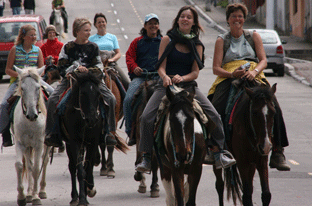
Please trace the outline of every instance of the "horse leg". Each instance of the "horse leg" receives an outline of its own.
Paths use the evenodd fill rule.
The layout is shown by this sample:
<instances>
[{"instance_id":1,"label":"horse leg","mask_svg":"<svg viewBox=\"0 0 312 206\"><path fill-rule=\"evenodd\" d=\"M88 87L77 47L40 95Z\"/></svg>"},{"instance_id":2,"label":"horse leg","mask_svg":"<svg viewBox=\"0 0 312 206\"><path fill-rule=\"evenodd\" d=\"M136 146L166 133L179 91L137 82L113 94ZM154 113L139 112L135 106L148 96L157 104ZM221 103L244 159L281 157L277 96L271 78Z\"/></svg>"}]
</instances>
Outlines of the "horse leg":
<instances>
[{"instance_id":1,"label":"horse leg","mask_svg":"<svg viewBox=\"0 0 312 206\"><path fill-rule=\"evenodd\" d=\"M242 181L243 185L243 197L242 195L243 205L246 206L251 206L253 205L252 201L253 185L253 179L255 172L255 166L243 167L238 166L238 167L240 171Z\"/></svg>"},{"instance_id":2,"label":"horse leg","mask_svg":"<svg viewBox=\"0 0 312 206\"><path fill-rule=\"evenodd\" d=\"M262 157L261 163L260 164L257 168L259 174L261 185L262 190L262 194L261 198L262 200L263 206L267 206L270 204L271 198L271 193L269 188L268 171L268 157Z\"/></svg>"},{"instance_id":3,"label":"horse leg","mask_svg":"<svg viewBox=\"0 0 312 206\"><path fill-rule=\"evenodd\" d=\"M145 174L140 172L135 172L141 175L140 186L139 184L138 192L141 193L146 193L146 184L145 183L146 179Z\"/></svg>"},{"instance_id":4,"label":"horse leg","mask_svg":"<svg viewBox=\"0 0 312 206\"><path fill-rule=\"evenodd\" d=\"M86 156L84 164L84 169L86 173L85 183L86 185L86 191L88 196L90 197L94 197L96 194L96 189L94 185L93 171L94 165L94 160L93 158L95 154L96 149L98 149L97 145L96 147L92 146L87 148Z\"/></svg>"},{"instance_id":5,"label":"horse leg","mask_svg":"<svg viewBox=\"0 0 312 206\"><path fill-rule=\"evenodd\" d=\"M70 205L77 205L78 203L78 194L76 182L76 174L77 168L76 170L77 158L78 155L74 148L77 148L73 146L75 145L71 145L67 143L66 144L66 152L69 159L69 162L68 167L70 172L71 178L72 188L71 195L72 201L71 199Z\"/></svg>"},{"instance_id":6,"label":"horse leg","mask_svg":"<svg viewBox=\"0 0 312 206\"><path fill-rule=\"evenodd\" d=\"M114 167L113 158L114 146L107 146L108 155L107 162L107 166L108 170L107 177L110 178L114 178L115 176L115 172L113 168Z\"/></svg>"},{"instance_id":7,"label":"horse leg","mask_svg":"<svg viewBox=\"0 0 312 206\"><path fill-rule=\"evenodd\" d=\"M26 197L24 193L23 180L22 174L23 172L23 161L22 163L23 153L25 153L21 150L23 150L18 142L16 144L16 158L15 167L17 174L17 189L18 193L17 198L17 202L19 206L25 206L26 204Z\"/></svg>"},{"instance_id":8,"label":"horse leg","mask_svg":"<svg viewBox=\"0 0 312 206\"><path fill-rule=\"evenodd\" d=\"M224 196L224 183L222 175L222 169L219 169L217 170L214 164L213 169L213 171L216 177L216 179L215 186L218 194L219 202L219 206L223 206L224 204L224 200L223 202Z\"/></svg>"},{"instance_id":9,"label":"horse leg","mask_svg":"<svg viewBox=\"0 0 312 206\"><path fill-rule=\"evenodd\" d=\"M195 166L197 165L192 166L192 168L190 173L188 176L189 190L188 199L186 205L187 206L195 206L196 204L196 194L199 182L201 177L202 171L202 166L200 163L199 165Z\"/></svg>"},{"instance_id":10,"label":"horse leg","mask_svg":"<svg viewBox=\"0 0 312 206\"><path fill-rule=\"evenodd\" d=\"M151 189L151 197L159 197L159 193L158 176L157 177L158 166L157 160L155 156L156 155L153 155L152 162L152 183L150 187Z\"/></svg>"},{"instance_id":11,"label":"horse leg","mask_svg":"<svg viewBox=\"0 0 312 206\"><path fill-rule=\"evenodd\" d=\"M172 178L174 186L175 196L176 201L178 206L184 206L184 176L183 169L174 169Z\"/></svg>"},{"instance_id":12,"label":"horse leg","mask_svg":"<svg viewBox=\"0 0 312 206\"><path fill-rule=\"evenodd\" d=\"M31 203L32 202L33 186L34 188L33 177L33 164L32 160L33 156L32 152L32 148L27 148L25 152L24 158L26 170L26 172L28 180L28 186L27 190L26 201L27 203Z\"/></svg>"},{"instance_id":13,"label":"horse leg","mask_svg":"<svg viewBox=\"0 0 312 206\"><path fill-rule=\"evenodd\" d=\"M165 165L163 171L161 171L161 177L162 183L166 193L166 205L169 206L174 206L176 205L176 201L175 199L173 183L172 178L171 172L169 168L166 168Z\"/></svg>"},{"instance_id":14,"label":"horse leg","mask_svg":"<svg viewBox=\"0 0 312 206\"><path fill-rule=\"evenodd\" d=\"M34 158L34 164L32 172L32 174L34 182L33 186L32 201L32 205L41 205L41 201L38 195L38 189L39 171L40 163L42 152L42 150L43 144L37 148L33 148Z\"/></svg>"},{"instance_id":15,"label":"horse leg","mask_svg":"<svg viewBox=\"0 0 312 206\"><path fill-rule=\"evenodd\" d=\"M44 146L44 151L42 157L42 163L43 167L42 171L42 175L40 183L39 197L42 199L46 199L47 198L46 189L45 191L46 183L46 172L49 159L49 154L52 148L53 147L47 147L45 144Z\"/></svg>"},{"instance_id":16,"label":"horse leg","mask_svg":"<svg viewBox=\"0 0 312 206\"><path fill-rule=\"evenodd\" d=\"M88 203L86 193L86 183L85 185L86 172L84 169L83 163L84 157L84 150L82 147L81 149L77 147L78 155L77 157L78 161L76 167L78 172L77 173L78 180L79 184L79 201L78 205L88 205Z\"/></svg>"},{"instance_id":17,"label":"horse leg","mask_svg":"<svg viewBox=\"0 0 312 206\"><path fill-rule=\"evenodd\" d=\"M107 165L105 153L106 144L105 143L101 143L103 144L100 144L101 152L101 157L102 161L101 163L102 165L100 171L100 176L107 176L107 171L108 173L107 166Z\"/></svg>"}]
</instances>

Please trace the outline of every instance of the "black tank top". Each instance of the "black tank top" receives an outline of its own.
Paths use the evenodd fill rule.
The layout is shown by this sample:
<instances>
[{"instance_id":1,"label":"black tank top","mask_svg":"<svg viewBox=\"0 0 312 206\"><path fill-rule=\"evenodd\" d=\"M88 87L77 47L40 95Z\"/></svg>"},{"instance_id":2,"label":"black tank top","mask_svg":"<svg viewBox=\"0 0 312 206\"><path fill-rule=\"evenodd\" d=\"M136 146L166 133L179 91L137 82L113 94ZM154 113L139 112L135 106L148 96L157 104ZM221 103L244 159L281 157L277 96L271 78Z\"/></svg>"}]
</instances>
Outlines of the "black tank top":
<instances>
[{"instance_id":1,"label":"black tank top","mask_svg":"<svg viewBox=\"0 0 312 206\"><path fill-rule=\"evenodd\" d=\"M177 74L181 76L189 74L191 72L193 63L195 58L194 57L191 52L187 53L183 53L179 51L174 47L167 57L166 70L166 74L169 75L175 75Z\"/></svg>"}]
</instances>

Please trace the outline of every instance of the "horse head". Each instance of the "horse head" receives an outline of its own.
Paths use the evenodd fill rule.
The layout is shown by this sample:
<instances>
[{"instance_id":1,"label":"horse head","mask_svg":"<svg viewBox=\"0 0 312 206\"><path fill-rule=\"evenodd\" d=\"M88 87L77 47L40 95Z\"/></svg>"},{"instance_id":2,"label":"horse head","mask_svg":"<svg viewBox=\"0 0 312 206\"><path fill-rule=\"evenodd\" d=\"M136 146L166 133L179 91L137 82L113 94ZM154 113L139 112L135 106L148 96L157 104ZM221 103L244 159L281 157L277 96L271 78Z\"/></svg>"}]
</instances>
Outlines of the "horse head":
<instances>
[{"instance_id":1,"label":"horse head","mask_svg":"<svg viewBox=\"0 0 312 206\"><path fill-rule=\"evenodd\" d=\"M26 117L28 119L31 121L35 121L38 117L40 112L42 112L46 113L46 109L44 105L44 101L42 96L40 80L40 75L44 72L45 68L45 66L44 66L39 69L35 68L37 67L32 67L21 69L15 66L14 67L16 71L17 71L19 80L18 87L16 91L15 95L21 96L21 100L23 113Z\"/></svg>"},{"instance_id":2,"label":"horse head","mask_svg":"<svg viewBox=\"0 0 312 206\"><path fill-rule=\"evenodd\" d=\"M92 128L95 126L100 119L101 114L100 107L100 99L101 99L99 86L101 82L103 77L103 73L101 71L93 73L90 69L88 73L72 72L71 76L73 80L71 104L73 105L74 109L79 111L82 119L85 121L87 127Z\"/></svg>"},{"instance_id":3,"label":"horse head","mask_svg":"<svg viewBox=\"0 0 312 206\"><path fill-rule=\"evenodd\" d=\"M112 50L113 51L101 50L100 49L100 54L101 60L105 68L106 67L108 66L108 59L112 58L115 54L116 53Z\"/></svg>"},{"instance_id":4,"label":"horse head","mask_svg":"<svg viewBox=\"0 0 312 206\"><path fill-rule=\"evenodd\" d=\"M272 147L271 139L272 137L274 118L275 112L274 101L274 94L276 91L276 83L271 88L268 86L262 86L256 87L252 89L245 88L250 100L249 109L249 113L250 127L256 142L256 147L259 153L263 156L267 156L270 151Z\"/></svg>"},{"instance_id":5,"label":"horse head","mask_svg":"<svg viewBox=\"0 0 312 206\"><path fill-rule=\"evenodd\" d=\"M193 157L193 144L195 144L194 121L195 115L193 107L193 101L195 94L195 86L183 89L174 85L175 86L168 86L166 91L166 95L170 103L169 110L169 116L171 136L171 143L175 151L173 151L176 155L176 167L180 165L181 161L183 164L191 162Z\"/></svg>"}]
</instances>

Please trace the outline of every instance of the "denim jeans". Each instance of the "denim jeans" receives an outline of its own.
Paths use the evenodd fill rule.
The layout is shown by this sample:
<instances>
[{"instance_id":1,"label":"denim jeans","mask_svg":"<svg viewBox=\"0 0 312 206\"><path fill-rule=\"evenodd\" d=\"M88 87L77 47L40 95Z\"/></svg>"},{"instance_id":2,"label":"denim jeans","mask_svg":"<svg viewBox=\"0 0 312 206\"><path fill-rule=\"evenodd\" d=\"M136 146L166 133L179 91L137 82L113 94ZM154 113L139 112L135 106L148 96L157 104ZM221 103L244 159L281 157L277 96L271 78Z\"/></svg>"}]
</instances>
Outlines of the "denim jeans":
<instances>
[{"instance_id":1,"label":"denim jeans","mask_svg":"<svg viewBox=\"0 0 312 206\"><path fill-rule=\"evenodd\" d=\"M12 11L13 15L19 15L21 11L21 7L12 7Z\"/></svg>"},{"instance_id":2,"label":"denim jeans","mask_svg":"<svg viewBox=\"0 0 312 206\"><path fill-rule=\"evenodd\" d=\"M131 107L134 95L137 90L141 84L142 83L145 81L145 78L137 77L130 82L124 101L123 106L123 110L125 121L125 131L129 137L130 135L132 122L131 117L132 113L132 109Z\"/></svg>"}]
</instances>

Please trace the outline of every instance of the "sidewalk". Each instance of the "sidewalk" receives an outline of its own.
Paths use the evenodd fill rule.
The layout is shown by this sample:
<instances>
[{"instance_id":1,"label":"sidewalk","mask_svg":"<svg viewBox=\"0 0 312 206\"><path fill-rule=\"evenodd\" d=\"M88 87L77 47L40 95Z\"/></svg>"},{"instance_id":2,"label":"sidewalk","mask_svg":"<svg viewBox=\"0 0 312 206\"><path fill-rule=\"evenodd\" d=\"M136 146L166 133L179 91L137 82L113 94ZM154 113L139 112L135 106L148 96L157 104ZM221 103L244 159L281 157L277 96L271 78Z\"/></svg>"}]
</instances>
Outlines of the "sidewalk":
<instances>
[{"instance_id":1,"label":"sidewalk","mask_svg":"<svg viewBox=\"0 0 312 206\"><path fill-rule=\"evenodd\" d=\"M300 38L293 36L280 36L281 39L287 41L287 44L283 45L285 52L285 73L293 77L304 84L312 87L312 43L306 41ZM201 17L208 23L210 27L214 28L221 33L226 33L229 29L227 25L225 13L226 13L226 9L219 6L215 7L211 4L210 7L211 11L206 11L206 6L205 4L206 0L185 0L185 2L194 6L198 12ZM244 28L248 29L253 28L258 28L265 29L265 26L258 23L252 19L248 18L244 24Z\"/></svg>"}]
</instances>

